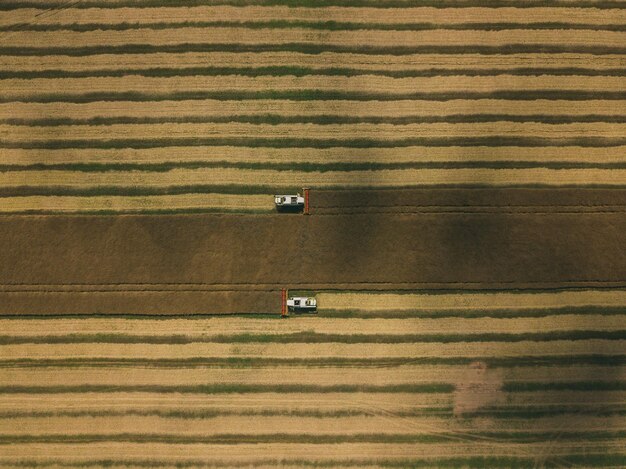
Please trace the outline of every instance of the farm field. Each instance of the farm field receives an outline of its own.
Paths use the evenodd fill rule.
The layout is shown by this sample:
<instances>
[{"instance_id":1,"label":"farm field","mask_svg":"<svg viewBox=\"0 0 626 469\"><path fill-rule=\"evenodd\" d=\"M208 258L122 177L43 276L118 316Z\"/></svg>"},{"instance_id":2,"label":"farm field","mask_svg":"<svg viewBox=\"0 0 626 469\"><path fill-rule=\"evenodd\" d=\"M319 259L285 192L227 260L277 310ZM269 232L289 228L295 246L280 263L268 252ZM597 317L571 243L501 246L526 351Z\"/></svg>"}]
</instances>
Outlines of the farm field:
<instances>
[{"instance_id":1,"label":"farm field","mask_svg":"<svg viewBox=\"0 0 626 469\"><path fill-rule=\"evenodd\" d=\"M0 468L512 468L626 467L626 19L624 0L99 0L5 0L0 3ZM281 315L283 288L293 295L316 295L318 313ZM301 193L307 187L307 215L276 212L272 195Z\"/></svg>"}]
</instances>

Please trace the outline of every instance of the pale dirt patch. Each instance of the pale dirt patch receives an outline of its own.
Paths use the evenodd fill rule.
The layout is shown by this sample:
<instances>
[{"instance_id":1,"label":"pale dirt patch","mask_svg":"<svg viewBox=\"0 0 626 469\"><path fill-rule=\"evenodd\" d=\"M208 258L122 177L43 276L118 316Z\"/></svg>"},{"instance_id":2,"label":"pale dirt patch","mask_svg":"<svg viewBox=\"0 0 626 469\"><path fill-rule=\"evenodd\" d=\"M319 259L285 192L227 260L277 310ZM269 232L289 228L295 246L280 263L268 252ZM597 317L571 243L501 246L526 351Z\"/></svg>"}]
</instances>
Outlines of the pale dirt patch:
<instances>
[{"instance_id":1,"label":"pale dirt patch","mask_svg":"<svg viewBox=\"0 0 626 469\"><path fill-rule=\"evenodd\" d=\"M444 162L491 161L497 162L514 161L540 162L549 161L578 162L622 162L626 157L626 146L589 148L575 146L553 147L429 147L412 146L404 148L350 148L338 147L326 149L298 148L297 153L297 161L306 161L312 163L355 163ZM290 148L264 148L217 146L180 147L176 146L164 148L138 149L127 148L121 149L65 149L59 150L37 149L2 149L4 164L18 164L22 165L37 164L97 163L136 163L195 162L201 161L212 162L224 161L233 162L289 163L294 161L294 151Z\"/></svg>"},{"instance_id":2,"label":"pale dirt patch","mask_svg":"<svg viewBox=\"0 0 626 469\"><path fill-rule=\"evenodd\" d=\"M501 390L503 382L502 370L490 370L486 363L478 361L471 364L455 376L456 380L454 396L455 400L454 413L457 416L461 416L465 413L476 411L484 407L504 402L505 400L505 394Z\"/></svg>"}]
</instances>

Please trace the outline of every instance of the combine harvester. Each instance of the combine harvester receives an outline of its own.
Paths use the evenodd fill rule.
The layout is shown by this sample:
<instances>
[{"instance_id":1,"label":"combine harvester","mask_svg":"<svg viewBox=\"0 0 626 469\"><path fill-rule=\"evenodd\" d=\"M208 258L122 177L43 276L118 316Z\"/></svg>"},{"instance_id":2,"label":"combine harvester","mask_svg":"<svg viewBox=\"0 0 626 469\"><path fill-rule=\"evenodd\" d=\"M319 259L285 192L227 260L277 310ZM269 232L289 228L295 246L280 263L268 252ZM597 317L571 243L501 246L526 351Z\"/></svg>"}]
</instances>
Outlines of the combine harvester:
<instances>
[{"instance_id":1,"label":"combine harvester","mask_svg":"<svg viewBox=\"0 0 626 469\"><path fill-rule=\"evenodd\" d=\"M288 289L282 289L281 314L282 317L287 317L289 312L298 313L317 313L317 301L315 297L301 296L288 296Z\"/></svg>"},{"instance_id":2,"label":"combine harvester","mask_svg":"<svg viewBox=\"0 0 626 469\"><path fill-rule=\"evenodd\" d=\"M276 208L279 212L303 212L303 214L308 215L309 213L309 194L310 190L304 187L303 191L304 195L297 194L295 195L274 195L274 201Z\"/></svg>"}]
</instances>

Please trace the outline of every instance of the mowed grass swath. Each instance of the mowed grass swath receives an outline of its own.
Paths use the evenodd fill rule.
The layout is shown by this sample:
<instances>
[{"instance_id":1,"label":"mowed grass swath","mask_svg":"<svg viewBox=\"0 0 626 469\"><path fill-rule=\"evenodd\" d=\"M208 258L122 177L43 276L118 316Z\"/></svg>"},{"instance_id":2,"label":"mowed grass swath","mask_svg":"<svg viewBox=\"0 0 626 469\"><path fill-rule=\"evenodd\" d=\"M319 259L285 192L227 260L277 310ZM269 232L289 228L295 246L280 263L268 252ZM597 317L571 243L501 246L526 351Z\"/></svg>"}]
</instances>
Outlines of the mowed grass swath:
<instances>
[{"instance_id":1,"label":"mowed grass swath","mask_svg":"<svg viewBox=\"0 0 626 469\"><path fill-rule=\"evenodd\" d=\"M177 6L153 3L134 5L106 2L73 5L46 13L47 2L7 5L0 23L4 39L0 51L0 83L3 90L0 111L4 175L24 189L5 193L0 206L4 212L69 212L233 211L265 209L249 196L250 180L269 189L284 185L283 176L294 186L478 185L624 185L623 174L614 165L623 163L624 84L624 11L614 6L573 2L547 7L538 4L521 9L508 4L472 3L438 5L418 3L344 5L231 2L209 5L198 2ZM181 162L193 164L180 177L196 187L193 194L168 197L98 189L158 178ZM70 198L65 186L81 179L74 169L94 171L79 198ZM210 193L224 186L242 202L228 203ZM25 172L53 169L56 173L12 175L10 166ZM226 170L242 177L215 177ZM142 175L114 171L122 169L138 170ZM166 183L176 192L176 176ZM207 168L214 176L206 181Z\"/></svg>"}]
</instances>

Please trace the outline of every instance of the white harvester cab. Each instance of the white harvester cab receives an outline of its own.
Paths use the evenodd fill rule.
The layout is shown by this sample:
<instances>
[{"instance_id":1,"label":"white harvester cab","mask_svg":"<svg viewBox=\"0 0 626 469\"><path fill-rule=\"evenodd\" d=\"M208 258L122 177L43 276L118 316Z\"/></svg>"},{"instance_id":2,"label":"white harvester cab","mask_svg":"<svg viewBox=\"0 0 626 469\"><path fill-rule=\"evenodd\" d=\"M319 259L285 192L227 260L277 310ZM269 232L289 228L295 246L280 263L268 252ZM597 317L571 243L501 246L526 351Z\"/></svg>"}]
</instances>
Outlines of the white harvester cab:
<instances>
[{"instance_id":1,"label":"white harvester cab","mask_svg":"<svg viewBox=\"0 0 626 469\"><path fill-rule=\"evenodd\" d=\"M287 305L288 311L293 312L315 312L317 307L316 298L312 297L289 297L287 300Z\"/></svg>"},{"instance_id":2,"label":"white harvester cab","mask_svg":"<svg viewBox=\"0 0 626 469\"><path fill-rule=\"evenodd\" d=\"M304 207L305 202L305 198L299 194L293 195L275 195L274 198L275 204L277 208L299 208Z\"/></svg>"}]
</instances>

